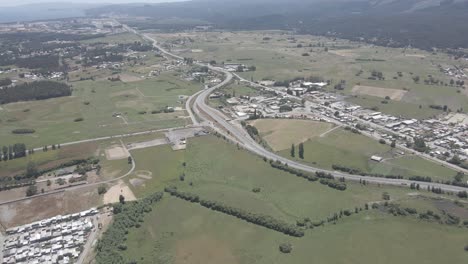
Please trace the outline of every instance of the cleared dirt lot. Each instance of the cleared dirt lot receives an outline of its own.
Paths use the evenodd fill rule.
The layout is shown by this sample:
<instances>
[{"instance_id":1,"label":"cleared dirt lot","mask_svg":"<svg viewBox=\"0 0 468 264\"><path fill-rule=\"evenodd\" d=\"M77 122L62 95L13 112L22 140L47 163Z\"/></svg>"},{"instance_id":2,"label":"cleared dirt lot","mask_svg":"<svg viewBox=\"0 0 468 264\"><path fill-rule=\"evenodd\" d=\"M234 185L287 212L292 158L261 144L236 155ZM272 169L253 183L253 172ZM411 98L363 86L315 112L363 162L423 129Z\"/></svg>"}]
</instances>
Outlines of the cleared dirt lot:
<instances>
[{"instance_id":1,"label":"cleared dirt lot","mask_svg":"<svg viewBox=\"0 0 468 264\"><path fill-rule=\"evenodd\" d=\"M278 151L291 148L291 144L298 144L306 141L314 137L320 136L323 133L333 128L333 124L323 122L319 122L307 120L279 119L260 119L252 122L252 125L256 127L260 133L274 151Z\"/></svg>"},{"instance_id":2,"label":"cleared dirt lot","mask_svg":"<svg viewBox=\"0 0 468 264\"><path fill-rule=\"evenodd\" d=\"M137 199L131 190L123 181L119 181L119 183L118 184L113 186L106 192L104 196L103 201L104 204L113 203L119 202L119 196L122 195L124 196L126 201L132 201Z\"/></svg>"},{"instance_id":3,"label":"cleared dirt lot","mask_svg":"<svg viewBox=\"0 0 468 264\"><path fill-rule=\"evenodd\" d=\"M403 90L387 88L383 88L370 86L361 86L357 85L353 87L352 91L351 91L353 95L368 95L377 97L384 98L388 96L392 100L399 101L404 97L407 92L408 91Z\"/></svg>"},{"instance_id":4,"label":"cleared dirt lot","mask_svg":"<svg viewBox=\"0 0 468 264\"><path fill-rule=\"evenodd\" d=\"M127 158L129 156L129 152L124 147L117 145L115 145L105 150L107 160L115 160Z\"/></svg>"},{"instance_id":5,"label":"cleared dirt lot","mask_svg":"<svg viewBox=\"0 0 468 264\"><path fill-rule=\"evenodd\" d=\"M6 228L8 228L29 223L58 215L74 213L86 210L92 207L96 207L100 205L100 198L95 187L90 187L71 191L66 191L59 193L35 198L23 201L8 204L0 206L0 223Z\"/></svg>"}]
</instances>

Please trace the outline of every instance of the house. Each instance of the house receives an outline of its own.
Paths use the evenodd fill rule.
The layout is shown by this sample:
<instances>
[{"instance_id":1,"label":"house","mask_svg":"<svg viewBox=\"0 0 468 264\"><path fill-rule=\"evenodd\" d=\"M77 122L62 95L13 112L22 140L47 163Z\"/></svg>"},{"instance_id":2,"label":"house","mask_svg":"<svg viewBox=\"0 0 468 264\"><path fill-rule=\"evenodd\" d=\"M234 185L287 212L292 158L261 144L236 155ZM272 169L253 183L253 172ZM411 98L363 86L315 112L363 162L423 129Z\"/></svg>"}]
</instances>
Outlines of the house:
<instances>
[{"instance_id":1,"label":"house","mask_svg":"<svg viewBox=\"0 0 468 264\"><path fill-rule=\"evenodd\" d=\"M372 162L373 161L380 162L384 159L383 158L379 156L374 155L372 156L371 157Z\"/></svg>"}]
</instances>

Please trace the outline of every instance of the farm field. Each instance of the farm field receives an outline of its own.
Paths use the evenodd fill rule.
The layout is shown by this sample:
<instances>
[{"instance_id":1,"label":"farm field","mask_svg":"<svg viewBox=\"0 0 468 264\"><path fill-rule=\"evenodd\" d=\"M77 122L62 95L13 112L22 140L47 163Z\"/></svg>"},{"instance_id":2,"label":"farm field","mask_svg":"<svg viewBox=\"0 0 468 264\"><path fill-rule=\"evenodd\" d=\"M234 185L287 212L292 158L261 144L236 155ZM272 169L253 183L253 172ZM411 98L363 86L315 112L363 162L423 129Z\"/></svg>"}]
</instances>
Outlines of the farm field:
<instances>
[{"instance_id":1,"label":"farm field","mask_svg":"<svg viewBox=\"0 0 468 264\"><path fill-rule=\"evenodd\" d=\"M461 88L442 85L427 85L422 82L430 76L446 83L450 81L449 77L440 72L437 65L448 66L454 63L452 58L442 53L431 53L414 49L385 48L357 43L345 40L305 35L292 35L286 32L278 31L251 31L247 32L208 32L197 34L186 33L176 34L153 34L156 39L169 42L179 39L189 38L195 41L179 46L182 56L203 60L215 60L216 62L239 63L256 66L256 71L240 73L245 79L259 81L266 79L273 80L280 80L292 79L296 77L305 77L316 76L331 81L328 91L351 95L354 85L376 87L380 92L384 88L403 91L396 96L403 107L398 110L399 113L409 118L430 116L438 111L430 111L429 115L424 115L422 111L413 115L413 110L421 105L423 109L427 110L429 105L446 105L453 110L462 108L468 110L468 97L464 96ZM342 91L337 91L332 88L341 80L346 80L346 88ZM372 104L377 101L370 96L379 92L370 90L367 95L361 95L361 101L365 102L369 96ZM373 71L382 72L384 80L375 80L369 79ZM396 114L390 110L397 108L381 106L381 111L391 114ZM417 83L412 79L416 76L420 77L421 81ZM364 107L369 107L369 103L362 103Z\"/></svg>"},{"instance_id":2,"label":"farm field","mask_svg":"<svg viewBox=\"0 0 468 264\"><path fill-rule=\"evenodd\" d=\"M74 93L71 97L58 98L41 101L26 102L3 105L0 111L1 128L0 135L3 144L25 143L29 148L78 140L155 129L183 126L191 122L186 117L185 111L177 111L169 113L150 114L154 110L160 110L166 106L183 107L179 99L179 95L191 95L199 89L199 85L184 81L168 73L156 79L138 81L129 83L104 81L80 81L73 84ZM19 128L31 128L36 130L35 134L23 135L11 134L13 130ZM121 113L120 117L113 117L113 113ZM83 121L76 121L81 117Z\"/></svg>"},{"instance_id":3,"label":"farm field","mask_svg":"<svg viewBox=\"0 0 468 264\"><path fill-rule=\"evenodd\" d=\"M124 254L128 260L136 260L141 263L309 263L311 259L321 263L375 263L376 258L381 263L409 263L423 261L427 263L437 263L443 258L457 263L468 258L462 247L468 242L465 230L422 221L409 217L396 217L376 210L366 211L338 221L336 225L329 224L306 231L306 235L301 238L294 238L243 221L170 196L166 194L162 201L154 205L141 227L131 229L126 241L127 249ZM315 182L311 183L295 176L272 168L262 160L213 136L205 136L189 140L187 150L175 153L164 145L147 150L157 154L153 159L144 159L146 153L142 150L133 152L139 171L150 171L153 177L138 188L131 187L135 194L140 197L161 189L168 184L177 186L180 190L197 194L203 199L215 200L247 210L269 215L290 223L308 216L314 221L322 219L340 210L361 207L366 203L382 202L382 192L388 192L392 201L404 206L410 206L419 210L449 211L454 210L461 217L468 217L466 208L455 206L448 199L445 206L440 205L433 194L423 191L411 194L407 188L383 187L347 182L347 191L338 191ZM279 243L292 243L293 249L292 254L281 254L278 250ZM185 173L184 182L179 179L181 173ZM261 188L259 193L252 192L253 188ZM341 254L336 254L336 249L340 249Z\"/></svg>"},{"instance_id":4,"label":"farm field","mask_svg":"<svg viewBox=\"0 0 468 264\"><path fill-rule=\"evenodd\" d=\"M256 127L263 138L274 151L279 151L287 149L290 149L292 144L296 145L302 142L304 142L312 138L318 137L330 130L335 126L330 123L311 121L307 120L269 119L259 119L252 122L250 124Z\"/></svg>"}]
</instances>

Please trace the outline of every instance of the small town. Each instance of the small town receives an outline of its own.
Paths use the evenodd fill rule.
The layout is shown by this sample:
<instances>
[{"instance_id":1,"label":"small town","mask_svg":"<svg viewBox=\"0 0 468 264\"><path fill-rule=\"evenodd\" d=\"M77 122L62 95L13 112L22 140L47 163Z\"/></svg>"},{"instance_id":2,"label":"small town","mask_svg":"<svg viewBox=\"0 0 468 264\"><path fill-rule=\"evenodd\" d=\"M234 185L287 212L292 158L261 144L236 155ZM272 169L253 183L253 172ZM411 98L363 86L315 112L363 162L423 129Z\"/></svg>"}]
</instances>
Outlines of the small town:
<instances>
[{"instance_id":1,"label":"small town","mask_svg":"<svg viewBox=\"0 0 468 264\"><path fill-rule=\"evenodd\" d=\"M96 224L99 217L97 209L93 208L82 212L66 215L60 215L29 224L12 228L6 230L6 234L3 245L3 264L22 263L58 263L62 264L69 263L73 263L77 260L84 248L89 236L97 228Z\"/></svg>"}]
</instances>

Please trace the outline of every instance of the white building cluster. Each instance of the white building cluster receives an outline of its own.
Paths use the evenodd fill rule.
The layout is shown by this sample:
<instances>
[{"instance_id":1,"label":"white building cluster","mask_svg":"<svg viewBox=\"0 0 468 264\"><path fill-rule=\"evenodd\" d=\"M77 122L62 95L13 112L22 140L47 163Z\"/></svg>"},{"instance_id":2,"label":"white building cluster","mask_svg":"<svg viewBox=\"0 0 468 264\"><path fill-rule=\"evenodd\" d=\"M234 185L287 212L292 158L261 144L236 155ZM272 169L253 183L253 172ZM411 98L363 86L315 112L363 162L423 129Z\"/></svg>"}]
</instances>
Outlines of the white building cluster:
<instances>
[{"instance_id":1,"label":"white building cluster","mask_svg":"<svg viewBox=\"0 0 468 264\"><path fill-rule=\"evenodd\" d=\"M92 217L98 213L98 209L92 209L78 213L66 215L60 215L47 219L29 224L8 229L3 246L3 264L18 263L28 263L32 264L47 263L73 263L79 256L87 240L89 233L94 227Z\"/></svg>"}]
</instances>

